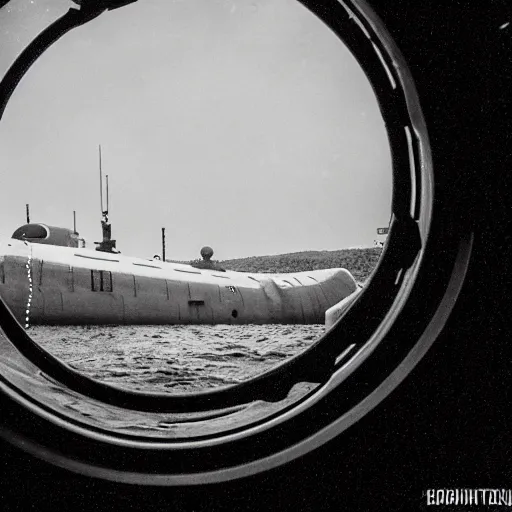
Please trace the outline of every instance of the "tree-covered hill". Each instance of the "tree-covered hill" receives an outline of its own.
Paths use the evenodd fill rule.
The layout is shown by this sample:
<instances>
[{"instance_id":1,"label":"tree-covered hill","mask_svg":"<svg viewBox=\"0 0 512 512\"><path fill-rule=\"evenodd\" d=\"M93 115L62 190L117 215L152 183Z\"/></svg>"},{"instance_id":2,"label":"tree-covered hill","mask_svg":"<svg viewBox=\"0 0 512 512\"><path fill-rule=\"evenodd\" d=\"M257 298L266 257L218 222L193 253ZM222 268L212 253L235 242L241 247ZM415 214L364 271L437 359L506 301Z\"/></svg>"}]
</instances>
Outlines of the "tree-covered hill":
<instances>
[{"instance_id":1,"label":"tree-covered hill","mask_svg":"<svg viewBox=\"0 0 512 512\"><path fill-rule=\"evenodd\" d=\"M276 273L297 272L320 269L333 268L347 268L358 282L364 282L376 266L382 251L382 247L350 249L331 251L310 251L268 256L258 256L220 261L216 264L225 269L244 272L267 273Z\"/></svg>"}]
</instances>

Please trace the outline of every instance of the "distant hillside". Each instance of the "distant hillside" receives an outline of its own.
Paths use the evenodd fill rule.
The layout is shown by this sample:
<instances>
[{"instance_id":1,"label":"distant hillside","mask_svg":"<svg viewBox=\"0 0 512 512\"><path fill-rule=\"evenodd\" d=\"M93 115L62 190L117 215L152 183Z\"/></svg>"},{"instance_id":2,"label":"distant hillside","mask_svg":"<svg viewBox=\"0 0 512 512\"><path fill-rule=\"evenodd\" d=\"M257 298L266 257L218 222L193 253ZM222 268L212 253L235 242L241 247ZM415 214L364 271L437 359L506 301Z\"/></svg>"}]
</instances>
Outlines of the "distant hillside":
<instances>
[{"instance_id":1,"label":"distant hillside","mask_svg":"<svg viewBox=\"0 0 512 512\"><path fill-rule=\"evenodd\" d=\"M224 269L243 272L266 273L278 273L297 272L320 269L333 268L345 268L350 271L356 280L362 283L367 279L375 267L382 252L382 248L376 246L375 248L353 249L347 249L332 251L308 251L278 255L264 256L255 256L214 262Z\"/></svg>"}]
</instances>

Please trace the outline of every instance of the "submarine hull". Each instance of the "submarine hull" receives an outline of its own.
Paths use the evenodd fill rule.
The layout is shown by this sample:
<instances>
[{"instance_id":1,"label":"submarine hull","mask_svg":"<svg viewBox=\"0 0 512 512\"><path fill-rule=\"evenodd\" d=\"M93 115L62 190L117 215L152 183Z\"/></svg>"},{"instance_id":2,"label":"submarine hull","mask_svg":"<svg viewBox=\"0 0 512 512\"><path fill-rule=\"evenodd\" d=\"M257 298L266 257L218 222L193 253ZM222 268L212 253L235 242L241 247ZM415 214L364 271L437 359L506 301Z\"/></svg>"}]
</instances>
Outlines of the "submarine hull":
<instances>
[{"instance_id":1,"label":"submarine hull","mask_svg":"<svg viewBox=\"0 0 512 512\"><path fill-rule=\"evenodd\" d=\"M350 272L344 269L329 269L287 274L262 274L198 269L191 266L154 260L147 260L83 249L45 245L16 240L10 240L0 246L0 296L22 325L56 325L203 324L324 324L325 312L357 290L357 286Z\"/></svg>"}]
</instances>

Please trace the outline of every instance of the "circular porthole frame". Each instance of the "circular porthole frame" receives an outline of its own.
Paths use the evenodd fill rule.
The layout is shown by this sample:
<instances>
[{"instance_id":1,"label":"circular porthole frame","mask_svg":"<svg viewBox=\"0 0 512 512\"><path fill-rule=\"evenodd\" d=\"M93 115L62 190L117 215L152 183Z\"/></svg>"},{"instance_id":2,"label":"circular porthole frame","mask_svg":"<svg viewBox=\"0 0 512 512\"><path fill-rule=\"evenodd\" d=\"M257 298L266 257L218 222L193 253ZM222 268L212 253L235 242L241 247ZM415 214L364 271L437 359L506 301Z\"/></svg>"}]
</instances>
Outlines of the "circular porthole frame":
<instances>
[{"instance_id":1,"label":"circular porthole frame","mask_svg":"<svg viewBox=\"0 0 512 512\"><path fill-rule=\"evenodd\" d=\"M393 213L388 240L382 258L369 283L335 325L307 351L274 369L241 385L203 393L172 397L130 392L99 383L78 374L37 346L10 313L0 298L1 327L20 353L50 377L84 395L117 407L147 411L203 411L260 400L276 401L285 396L296 382L306 381L318 383L318 387L300 402L258 424L215 436L183 442L121 438L113 433L99 433L56 416L0 376L0 391L7 400L0 435L31 453L69 470L114 481L155 485L190 485L225 481L250 475L275 467L306 453L341 433L381 402L407 375L425 354L442 328L458 296L470 258L472 243L472 233L459 233L453 228L458 212L450 212L443 199L435 201L432 162L426 128L413 82L405 62L377 17L365 3L353 0L328 0L320 6L308 0L299 1L325 22L349 47L367 74L379 100L392 148L394 180ZM39 55L68 31L97 17L106 10L122 6L123 2L83 2L80 9L72 9L48 28L21 54L0 84L0 118L16 85ZM350 358L341 358L348 341L356 347ZM443 261L437 259L441 242ZM64 454L58 446L67 446Z\"/></svg>"}]
</instances>

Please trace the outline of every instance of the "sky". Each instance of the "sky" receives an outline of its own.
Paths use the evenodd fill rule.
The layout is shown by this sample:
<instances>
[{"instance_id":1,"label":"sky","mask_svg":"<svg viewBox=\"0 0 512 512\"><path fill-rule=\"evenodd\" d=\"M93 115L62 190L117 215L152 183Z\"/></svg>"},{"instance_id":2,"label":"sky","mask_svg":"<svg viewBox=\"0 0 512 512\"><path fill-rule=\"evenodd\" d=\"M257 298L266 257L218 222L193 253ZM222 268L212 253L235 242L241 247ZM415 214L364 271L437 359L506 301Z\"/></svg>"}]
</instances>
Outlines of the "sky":
<instances>
[{"instance_id":1,"label":"sky","mask_svg":"<svg viewBox=\"0 0 512 512\"><path fill-rule=\"evenodd\" d=\"M123 255L149 257L161 251L161 227L166 227L166 258L185 260L199 257L201 246L213 246L215 260L310 250L330 250L373 245L377 228L389 225L392 189L391 158L385 127L372 89L360 66L336 35L295 0L141 0L105 14L65 35L37 60L16 89L0 122L0 174L3 192L0 204L0 238L9 237L16 228L25 223L25 204L30 203L31 221L73 228L73 209L77 215L77 229L90 248L101 239L98 156L98 144L102 145L102 171L109 176L111 233ZM75 4L68 0L13 0L0 10L0 76L36 35Z\"/></svg>"}]
</instances>

